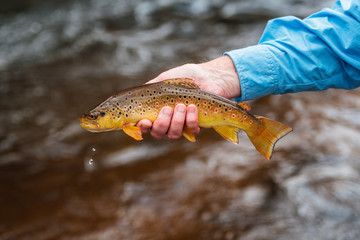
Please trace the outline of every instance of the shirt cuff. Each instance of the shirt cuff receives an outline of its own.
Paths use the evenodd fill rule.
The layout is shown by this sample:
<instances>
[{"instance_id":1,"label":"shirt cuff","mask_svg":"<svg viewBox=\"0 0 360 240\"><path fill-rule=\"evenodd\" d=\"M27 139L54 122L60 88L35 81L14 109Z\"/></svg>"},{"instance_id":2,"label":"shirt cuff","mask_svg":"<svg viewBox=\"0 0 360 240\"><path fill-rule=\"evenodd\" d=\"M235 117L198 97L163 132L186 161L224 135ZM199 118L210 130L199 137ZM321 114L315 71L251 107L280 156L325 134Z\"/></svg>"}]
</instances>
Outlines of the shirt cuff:
<instances>
[{"instance_id":1,"label":"shirt cuff","mask_svg":"<svg viewBox=\"0 0 360 240\"><path fill-rule=\"evenodd\" d=\"M224 53L231 58L235 66L240 82L241 92L241 96L234 100L240 101L244 101L259 98L277 91L278 82L277 71L273 59L272 54L268 48L272 46L264 45L256 45L245 48L234 50Z\"/></svg>"}]
</instances>

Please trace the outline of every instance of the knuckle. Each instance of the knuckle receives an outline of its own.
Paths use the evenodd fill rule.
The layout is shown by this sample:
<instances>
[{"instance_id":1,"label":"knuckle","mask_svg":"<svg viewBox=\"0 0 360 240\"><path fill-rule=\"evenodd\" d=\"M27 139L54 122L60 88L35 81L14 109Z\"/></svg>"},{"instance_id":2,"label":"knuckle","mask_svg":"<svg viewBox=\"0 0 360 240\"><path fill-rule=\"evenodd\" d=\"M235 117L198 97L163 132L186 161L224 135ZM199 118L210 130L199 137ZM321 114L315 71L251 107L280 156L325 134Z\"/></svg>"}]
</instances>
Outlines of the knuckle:
<instances>
[{"instance_id":1,"label":"knuckle","mask_svg":"<svg viewBox=\"0 0 360 240\"><path fill-rule=\"evenodd\" d=\"M164 135L158 133L153 131L150 132L150 133L152 137L159 140L159 139L163 138Z\"/></svg>"},{"instance_id":2,"label":"knuckle","mask_svg":"<svg viewBox=\"0 0 360 240\"><path fill-rule=\"evenodd\" d=\"M166 122L160 121L162 122L157 123L156 127L156 131L159 132L166 132L169 126L170 125Z\"/></svg>"},{"instance_id":3,"label":"knuckle","mask_svg":"<svg viewBox=\"0 0 360 240\"><path fill-rule=\"evenodd\" d=\"M176 118L172 120L172 125L174 125L178 127L182 126L184 124L184 120Z\"/></svg>"},{"instance_id":4,"label":"knuckle","mask_svg":"<svg viewBox=\"0 0 360 240\"><path fill-rule=\"evenodd\" d=\"M169 139L174 140L179 139L181 136L181 134L175 133L169 133L168 136Z\"/></svg>"}]
</instances>

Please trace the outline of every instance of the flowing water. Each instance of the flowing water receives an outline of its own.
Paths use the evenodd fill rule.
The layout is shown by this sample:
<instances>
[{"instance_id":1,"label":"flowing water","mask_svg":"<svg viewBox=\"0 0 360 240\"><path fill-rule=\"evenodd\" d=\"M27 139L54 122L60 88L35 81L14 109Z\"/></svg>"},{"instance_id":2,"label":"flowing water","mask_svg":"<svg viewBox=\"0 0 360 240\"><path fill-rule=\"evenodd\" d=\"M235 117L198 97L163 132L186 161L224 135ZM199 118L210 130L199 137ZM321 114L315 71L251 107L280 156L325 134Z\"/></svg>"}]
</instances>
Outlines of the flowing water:
<instances>
[{"instance_id":1,"label":"flowing water","mask_svg":"<svg viewBox=\"0 0 360 240\"><path fill-rule=\"evenodd\" d=\"M1 3L0 30L0 239L227 239L358 239L360 235L360 91L333 90L318 92L270 96L250 102L254 113L281 121L293 127L294 131L278 143L271 161L265 160L253 147L247 137L243 134L239 145L230 144L208 128L203 130L195 144L182 139L173 141L165 139L158 141L146 135L144 141L138 142L120 132L90 133L80 128L77 119L79 115L109 96L123 89L141 84L167 69L189 62L202 62L221 55L228 50L256 44L268 19L291 14L303 17L324 7L332 5L333 1L287 0L256 1L190 0L121 1L116 0L40 1L5 1Z\"/></svg>"}]
</instances>

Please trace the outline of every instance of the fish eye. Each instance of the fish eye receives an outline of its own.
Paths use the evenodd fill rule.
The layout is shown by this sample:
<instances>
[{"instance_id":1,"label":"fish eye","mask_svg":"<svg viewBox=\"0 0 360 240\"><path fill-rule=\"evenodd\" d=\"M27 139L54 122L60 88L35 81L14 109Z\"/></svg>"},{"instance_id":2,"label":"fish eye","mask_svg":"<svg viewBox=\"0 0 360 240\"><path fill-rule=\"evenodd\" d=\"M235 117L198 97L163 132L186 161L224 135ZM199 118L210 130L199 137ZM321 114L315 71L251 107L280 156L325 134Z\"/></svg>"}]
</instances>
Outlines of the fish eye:
<instances>
[{"instance_id":1,"label":"fish eye","mask_svg":"<svg viewBox=\"0 0 360 240\"><path fill-rule=\"evenodd\" d=\"M96 113L90 113L89 115L90 119L95 120L97 117Z\"/></svg>"},{"instance_id":2,"label":"fish eye","mask_svg":"<svg viewBox=\"0 0 360 240\"><path fill-rule=\"evenodd\" d=\"M105 112L100 112L100 116L103 117L105 116Z\"/></svg>"}]
</instances>

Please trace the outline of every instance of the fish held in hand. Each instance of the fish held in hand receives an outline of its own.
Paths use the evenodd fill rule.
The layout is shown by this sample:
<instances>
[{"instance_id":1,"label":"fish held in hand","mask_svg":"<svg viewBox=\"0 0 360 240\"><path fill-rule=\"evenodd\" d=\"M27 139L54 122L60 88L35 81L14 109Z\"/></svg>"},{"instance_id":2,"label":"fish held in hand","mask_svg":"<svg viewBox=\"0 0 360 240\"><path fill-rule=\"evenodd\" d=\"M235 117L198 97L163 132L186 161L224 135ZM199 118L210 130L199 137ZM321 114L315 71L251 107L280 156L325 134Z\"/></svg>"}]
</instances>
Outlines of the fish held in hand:
<instances>
[{"instance_id":1,"label":"fish held in hand","mask_svg":"<svg viewBox=\"0 0 360 240\"><path fill-rule=\"evenodd\" d=\"M249 111L251 107L246 103L237 103L217 95L200 89L192 79L180 78L182 79L171 79L156 83L144 85L122 91L117 94L110 97L99 105L87 113L83 114L79 119L83 128L92 132L99 132L117 130L121 129L128 135L137 140L142 140L142 132L135 124L142 119L148 119L154 123L162 107L167 106L174 108L177 104L181 103L187 106L193 104L198 108L198 114L199 126L205 128L212 128L222 136L229 141L235 143L239 143L238 132L241 130L245 131L247 135L257 150L267 159L271 157L275 143L282 137L290 132L292 128L282 123L268 119L264 117L252 115ZM183 131L183 136L194 143L196 137L189 128L185 127Z\"/></svg>"}]
</instances>

